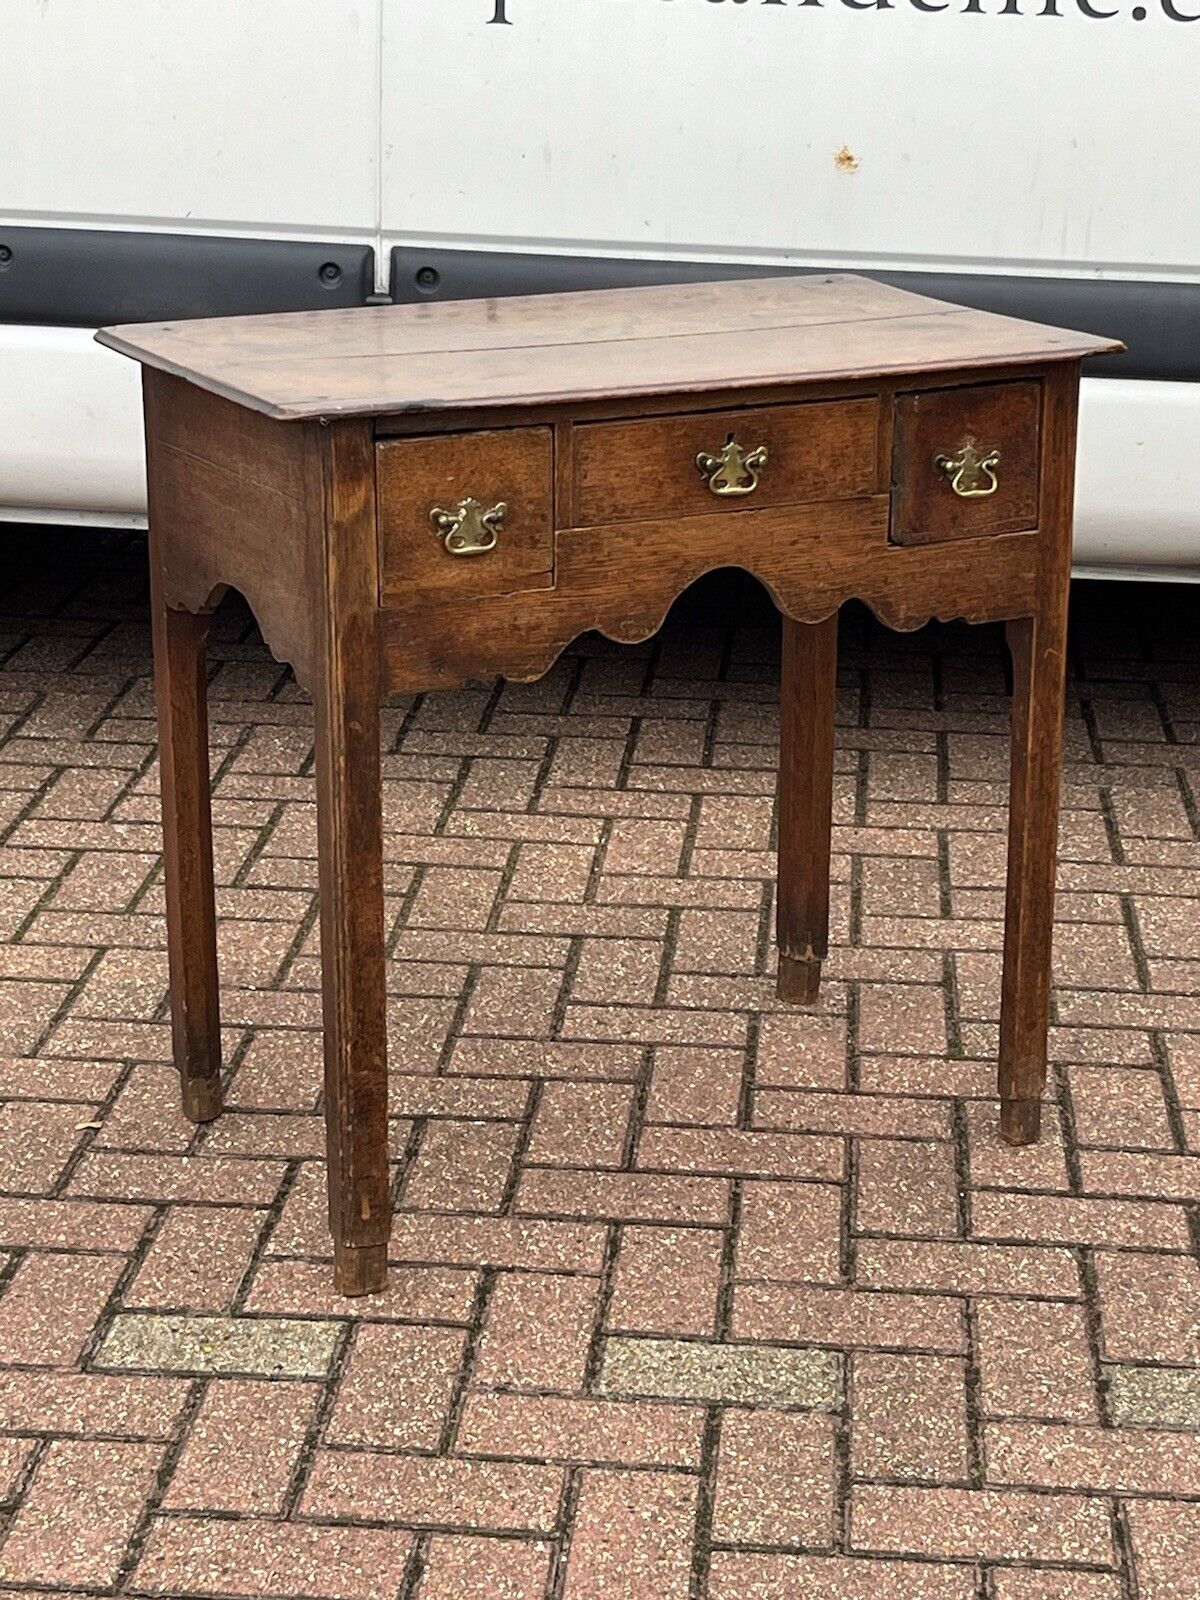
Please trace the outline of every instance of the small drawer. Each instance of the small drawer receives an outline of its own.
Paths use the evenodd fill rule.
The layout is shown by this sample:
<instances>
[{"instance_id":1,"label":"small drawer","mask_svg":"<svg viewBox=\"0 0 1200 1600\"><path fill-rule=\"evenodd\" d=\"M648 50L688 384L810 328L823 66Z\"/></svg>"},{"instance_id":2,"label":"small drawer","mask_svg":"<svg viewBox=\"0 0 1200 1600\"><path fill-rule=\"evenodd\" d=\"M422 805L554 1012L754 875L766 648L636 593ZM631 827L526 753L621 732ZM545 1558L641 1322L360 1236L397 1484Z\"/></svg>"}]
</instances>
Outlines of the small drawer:
<instances>
[{"instance_id":1,"label":"small drawer","mask_svg":"<svg viewBox=\"0 0 1200 1600\"><path fill-rule=\"evenodd\" d=\"M1022 381L898 395L896 399L891 540L896 544L913 545L1033 529L1038 522L1041 384Z\"/></svg>"},{"instance_id":2,"label":"small drawer","mask_svg":"<svg viewBox=\"0 0 1200 1600\"><path fill-rule=\"evenodd\" d=\"M405 604L422 595L481 596L552 587L554 560L552 431L548 428L529 428L386 440L377 445L378 512L382 603Z\"/></svg>"},{"instance_id":3,"label":"small drawer","mask_svg":"<svg viewBox=\"0 0 1200 1600\"><path fill-rule=\"evenodd\" d=\"M574 526L594 526L633 520L648 520L870 495L877 488L878 398L866 398L586 425L575 428Z\"/></svg>"}]
</instances>

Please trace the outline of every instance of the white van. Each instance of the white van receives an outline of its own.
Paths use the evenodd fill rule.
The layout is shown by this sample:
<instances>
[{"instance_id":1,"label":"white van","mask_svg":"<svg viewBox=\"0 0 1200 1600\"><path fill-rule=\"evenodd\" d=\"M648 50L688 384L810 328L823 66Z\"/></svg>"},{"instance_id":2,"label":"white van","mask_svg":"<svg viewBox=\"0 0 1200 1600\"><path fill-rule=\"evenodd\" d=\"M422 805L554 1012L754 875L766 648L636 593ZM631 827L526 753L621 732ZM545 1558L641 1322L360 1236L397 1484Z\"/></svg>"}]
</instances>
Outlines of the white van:
<instances>
[{"instance_id":1,"label":"white van","mask_svg":"<svg viewBox=\"0 0 1200 1600\"><path fill-rule=\"evenodd\" d=\"M1200 0L169 0L5 0L0 25L0 519L136 524L144 515L136 367L91 342L102 323L812 268L864 270L953 299L1123 337L1131 353L1096 365L1084 388L1077 553L1080 571L1193 577L1200 562Z\"/></svg>"}]
</instances>

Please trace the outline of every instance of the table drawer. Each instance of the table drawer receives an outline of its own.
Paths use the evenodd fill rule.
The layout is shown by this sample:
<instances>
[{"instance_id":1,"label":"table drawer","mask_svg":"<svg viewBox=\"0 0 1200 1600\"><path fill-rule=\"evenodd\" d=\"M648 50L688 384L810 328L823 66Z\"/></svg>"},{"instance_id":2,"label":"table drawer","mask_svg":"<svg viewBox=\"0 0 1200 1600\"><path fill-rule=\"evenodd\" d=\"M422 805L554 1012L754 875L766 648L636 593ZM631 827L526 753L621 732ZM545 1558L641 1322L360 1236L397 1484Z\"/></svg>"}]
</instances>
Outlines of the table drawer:
<instances>
[{"instance_id":1,"label":"table drawer","mask_svg":"<svg viewBox=\"0 0 1200 1600\"><path fill-rule=\"evenodd\" d=\"M896 403L893 473L892 543L911 545L1032 529L1038 522L1041 384L1031 380L898 395Z\"/></svg>"},{"instance_id":2,"label":"table drawer","mask_svg":"<svg viewBox=\"0 0 1200 1600\"><path fill-rule=\"evenodd\" d=\"M483 596L552 587L554 560L552 431L548 428L496 430L381 441L377 447L381 599L385 603L406 603L422 595Z\"/></svg>"},{"instance_id":3,"label":"table drawer","mask_svg":"<svg viewBox=\"0 0 1200 1600\"><path fill-rule=\"evenodd\" d=\"M877 484L879 399L865 398L584 425L575 430L573 523L579 527L627 521L717 513L872 494Z\"/></svg>"}]
</instances>

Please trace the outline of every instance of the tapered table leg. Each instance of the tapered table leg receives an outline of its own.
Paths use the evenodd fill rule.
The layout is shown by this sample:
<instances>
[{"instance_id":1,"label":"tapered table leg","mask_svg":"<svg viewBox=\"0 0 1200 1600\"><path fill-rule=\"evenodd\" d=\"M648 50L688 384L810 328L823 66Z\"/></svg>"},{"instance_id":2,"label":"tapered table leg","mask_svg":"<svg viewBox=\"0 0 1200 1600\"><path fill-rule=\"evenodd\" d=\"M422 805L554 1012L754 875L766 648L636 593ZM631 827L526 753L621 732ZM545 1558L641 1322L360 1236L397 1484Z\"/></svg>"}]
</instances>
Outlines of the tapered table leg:
<instances>
[{"instance_id":1,"label":"tapered table leg","mask_svg":"<svg viewBox=\"0 0 1200 1600\"><path fill-rule=\"evenodd\" d=\"M335 1278L340 1293L370 1294L383 1287L390 1216L387 1147L385 977L378 701L352 667L336 684L323 685L316 698L319 869L330 1225L335 1245Z\"/></svg>"},{"instance_id":2,"label":"tapered table leg","mask_svg":"<svg viewBox=\"0 0 1200 1600\"><path fill-rule=\"evenodd\" d=\"M152 546L152 619L164 837L164 859L173 1051L180 1077L184 1115L198 1123L214 1119L222 1109L220 1022L212 845L206 678L208 616L175 609L163 603L160 563Z\"/></svg>"},{"instance_id":3,"label":"tapered table leg","mask_svg":"<svg viewBox=\"0 0 1200 1600\"><path fill-rule=\"evenodd\" d=\"M1046 1075L1059 796L1061 780L1066 644L1066 605L1064 601L1034 618L1010 622L1007 632L1013 663L1012 755L1009 842L999 1067L1002 1135L1011 1144L1027 1144L1037 1141Z\"/></svg>"},{"instance_id":4,"label":"tapered table leg","mask_svg":"<svg viewBox=\"0 0 1200 1600\"><path fill-rule=\"evenodd\" d=\"M821 623L807 624L783 619L777 911L778 996L789 1003L809 1004L817 1000L823 962L828 952L830 855L838 621L836 613Z\"/></svg>"},{"instance_id":5,"label":"tapered table leg","mask_svg":"<svg viewBox=\"0 0 1200 1600\"><path fill-rule=\"evenodd\" d=\"M391 1219L388 1148L380 730L380 674L375 553L373 445L369 431L352 424L322 431L322 464L326 498L324 546L325 591L318 623L321 639L314 686L326 1118L330 1223L334 1243L336 1288L345 1295L368 1295L384 1288Z\"/></svg>"}]
</instances>

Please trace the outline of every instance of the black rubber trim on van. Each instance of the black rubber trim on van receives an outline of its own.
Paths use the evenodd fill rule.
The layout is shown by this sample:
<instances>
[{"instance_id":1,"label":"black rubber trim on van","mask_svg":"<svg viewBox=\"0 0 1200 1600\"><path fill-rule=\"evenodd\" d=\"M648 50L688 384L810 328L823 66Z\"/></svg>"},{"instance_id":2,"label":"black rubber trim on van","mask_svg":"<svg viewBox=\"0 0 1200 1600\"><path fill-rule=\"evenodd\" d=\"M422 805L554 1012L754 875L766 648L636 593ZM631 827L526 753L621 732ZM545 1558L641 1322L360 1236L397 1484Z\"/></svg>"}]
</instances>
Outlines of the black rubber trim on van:
<instances>
[{"instance_id":1,"label":"black rubber trim on van","mask_svg":"<svg viewBox=\"0 0 1200 1600\"><path fill-rule=\"evenodd\" d=\"M362 305L375 293L375 251L367 245L123 231L7 226L0 222L0 322L90 327L119 323Z\"/></svg>"},{"instance_id":2,"label":"black rubber trim on van","mask_svg":"<svg viewBox=\"0 0 1200 1600\"><path fill-rule=\"evenodd\" d=\"M1200 382L1200 284L1159 281L1129 281L871 270L869 275L916 292L989 311L1123 339L1129 348L1126 355L1096 358L1087 364L1087 375ZM391 257L391 295L396 302L467 298L776 275L797 269L603 258L395 247Z\"/></svg>"}]
</instances>

